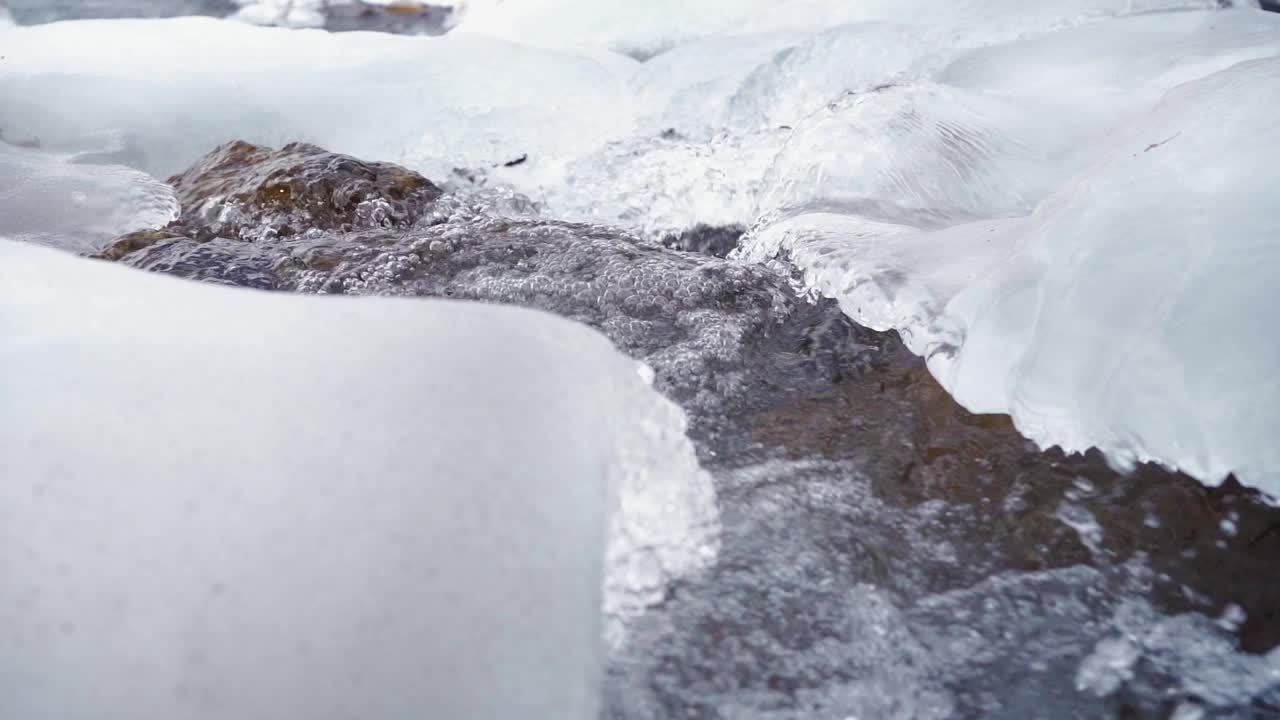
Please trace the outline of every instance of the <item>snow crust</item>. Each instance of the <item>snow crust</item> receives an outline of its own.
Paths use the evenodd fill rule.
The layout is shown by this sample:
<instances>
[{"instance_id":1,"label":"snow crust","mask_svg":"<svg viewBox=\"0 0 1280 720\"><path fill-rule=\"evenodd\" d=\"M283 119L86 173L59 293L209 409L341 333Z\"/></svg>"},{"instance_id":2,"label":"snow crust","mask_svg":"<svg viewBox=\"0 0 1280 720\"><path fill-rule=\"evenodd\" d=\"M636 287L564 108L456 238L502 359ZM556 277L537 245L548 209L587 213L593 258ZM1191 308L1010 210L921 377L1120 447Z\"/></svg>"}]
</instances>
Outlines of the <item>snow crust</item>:
<instances>
[{"instance_id":1,"label":"snow crust","mask_svg":"<svg viewBox=\"0 0 1280 720\"><path fill-rule=\"evenodd\" d=\"M457 302L319 298L228 289L149 274L9 240L0 242L0 487L0 716L97 720L249 717L404 718L428 708L438 717L597 717L602 623L616 623L627 593L649 593L640 557L689 530L679 522L701 508L687 493L710 487L684 435L681 412L651 389L635 363L583 325L535 311Z\"/></svg>"}]
</instances>

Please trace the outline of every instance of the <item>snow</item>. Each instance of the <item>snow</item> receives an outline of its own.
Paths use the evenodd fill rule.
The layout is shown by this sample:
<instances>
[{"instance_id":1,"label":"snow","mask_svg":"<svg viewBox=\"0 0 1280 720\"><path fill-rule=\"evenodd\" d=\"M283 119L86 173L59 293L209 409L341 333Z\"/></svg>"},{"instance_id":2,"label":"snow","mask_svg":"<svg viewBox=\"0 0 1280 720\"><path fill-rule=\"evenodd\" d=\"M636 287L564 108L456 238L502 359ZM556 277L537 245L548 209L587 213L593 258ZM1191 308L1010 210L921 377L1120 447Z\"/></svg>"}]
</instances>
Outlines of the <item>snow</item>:
<instances>
[{"instance_id":1,"label":"snow","mask_svg":"<svg viewBox=\"0 0 1280 720\"><path fill-rule=\"evenodd\" d=\"M0 478L0 717L98 720L239 717L404 718L428 708L438 717L597 717L602 605L625 606L617 594L652 591L632 557L690 531L667 507L691 505L710 484L693 459L680 411L653 391L637 365L582 325L530 310L443 301L320 298L229 289L154 275L0 239Z\"/></svg>"}]
</instances>

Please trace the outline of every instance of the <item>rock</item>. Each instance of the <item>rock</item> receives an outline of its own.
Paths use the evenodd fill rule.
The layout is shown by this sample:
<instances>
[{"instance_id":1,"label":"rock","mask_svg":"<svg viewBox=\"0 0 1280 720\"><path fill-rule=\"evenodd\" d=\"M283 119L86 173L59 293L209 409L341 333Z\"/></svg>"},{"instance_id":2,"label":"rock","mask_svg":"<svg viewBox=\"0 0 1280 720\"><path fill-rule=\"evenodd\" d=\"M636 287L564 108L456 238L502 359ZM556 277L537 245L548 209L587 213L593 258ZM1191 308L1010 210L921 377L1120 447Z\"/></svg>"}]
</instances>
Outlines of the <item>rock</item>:
<instances>
[{"instance_id":1,"label":"rock","mask_svg":"<svg viewBox=\"0 0 1280 720\"><path fill-rule=\"evenodd\" d=\"M198 228L200 233L246 239L294 235L306 230L344 231L358 228L411 226L441 194L439 188L419 174L388 163L365 162L303 143L293 143L276 150L238 141L222 145L198 160L189 170L170 179L184 210L179 222Z\"/></svg>"},{"instance_id":2,"label":"rock","mask_svg":"<svg viewBox=\"0 0 1280 720\"><path fill-rule=\"evenodd\" d=\"M741 225L723 226L712 226L701 224L677 234L666 235L661 242L665 247L706 254L723 258L736 248L746 229Z\"/></svg>"},{"instance_id":3,"label":"rock","mask_svg":"<svg viewBox=\"0 0 1280 720\"><path fill-rule=\"evenodd\" d=\"M114 240L95 255L101 259L110 260L119 260L130 254L138 252L162 242L185 239L185 236L172 229L149 229L129 233Z\"/></svg>"},{"instance_id":4,"label":"rock","mask_svg":"<svg viewBox=\"0 0 1280 720\"><path fill-rule=\"evenodd\" d=\"M326 8L325 29L336 32L349 31L375 31L402 34L438 35L444 33L452 14L452 7L415 2L403 2L384 5L369 4L358 0L348 0L347 2L335 3Z\"/></svg>"}]
</instances>

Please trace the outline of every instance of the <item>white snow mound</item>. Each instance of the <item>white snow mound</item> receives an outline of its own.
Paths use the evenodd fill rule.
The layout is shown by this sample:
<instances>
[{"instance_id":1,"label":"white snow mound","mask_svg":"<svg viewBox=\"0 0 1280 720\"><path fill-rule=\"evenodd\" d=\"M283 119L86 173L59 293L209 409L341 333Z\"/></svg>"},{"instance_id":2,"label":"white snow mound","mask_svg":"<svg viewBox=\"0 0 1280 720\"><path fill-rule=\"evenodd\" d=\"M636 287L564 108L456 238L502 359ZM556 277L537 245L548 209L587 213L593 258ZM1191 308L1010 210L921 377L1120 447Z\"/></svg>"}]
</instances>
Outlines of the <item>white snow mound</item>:
<instances>
[{"instance_id":1,"label":"white snow mound","mask_svg":"<svg viewBox=\"0 0 1280 720\"><path fill-rule=\"evenodd\" d=\"M650 388L635 364L586 327L536 311L443 301L321 298L228 289L139 272L24 243L0 240L0 620L0 717L75 720L151 720L271 717L394 720L430 711L441 718L596 718L602 650L601 605L628 608L618 593L649 593L677 537L706 542L684 522L708 523L709 478L696 466L679 411Z\"/></svg>"}]
</instances>

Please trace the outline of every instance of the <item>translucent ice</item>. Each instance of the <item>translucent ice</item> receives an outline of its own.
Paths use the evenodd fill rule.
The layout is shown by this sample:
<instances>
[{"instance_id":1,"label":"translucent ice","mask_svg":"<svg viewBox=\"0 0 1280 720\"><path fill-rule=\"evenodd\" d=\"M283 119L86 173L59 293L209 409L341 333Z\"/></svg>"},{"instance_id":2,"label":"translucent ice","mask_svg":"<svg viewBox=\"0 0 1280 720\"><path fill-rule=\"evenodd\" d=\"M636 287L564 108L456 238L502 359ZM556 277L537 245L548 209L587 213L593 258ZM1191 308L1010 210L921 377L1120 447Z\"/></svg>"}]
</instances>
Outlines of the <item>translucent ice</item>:
<instances>
[{"instance_id":1,"label":"translucent ice","mask_svg":"<svg viewBox=\"0 0 1280 720\"><path fill-rule=\"evenodd\" d=\"M439 301L347 300L232 290L147 274L22 243L0 243L0 613L0 717L92 720L250 717L405 718L429 709L437 717L596 717L600 653L601 566L651 543L671 497L636 495L646 482L706 482L693 459L678 411L650 389L632 362L584 326L528 310ZM645 578L627 564L605 571L610 586L638 587ZM611 496L620 488L622 507L608 554L604 551Z\"/></svg>"},{"instance_id":2,"label":"translucent ice","mask_svg":"<svg viewBox=\"0 0 1280 720\"><path fill-rule=\"evenodd\" d=\"M679 46L641 64L632 75L631 84L636 94L638 111L645 130L651 132L672 130L683 136L707 140L722 132L729 122L730 102L748 77L763 67L773 67L775 58L803 40L805 36L788 33L768 33L758 35L715 37Z\"/></svg>"},{"instance_id":3,"label":"translucent ice","mask_svg":"<svg viewBox=\"0 0 1280 720\"><path fill-rule=\"evenodd\" d=\"M721 225L747 224L754 213L772 160L786 136L785 131L755 133L745 137L722 135L709 144L668 135L613 143L566 166L562 182L543 187L540 199L561 217L577 221L600 222L630 227L654 238L701 223Z\"/></svg>"},{"instance_id":4,"label":"translucent ice","mask_svg":"<svg viewBox=\"0 0 1280 720\"><path fill-rule=\"evenodd\" d=\"M1154 13L1121 18L1005 44L997 44L962 55L936 75L940 82L1013 100L1055 120L1059 133L1086 145L1089 132L1115 125L1152 107L1170 88L1246 60L1271 56L1280 51L1280 16L1249 10L1205 12Z\"/></svg>"},{"instance_id":5,"label":"translucent ice","mask_svg":"<svg viewBox=\"0 0 1280 720\"><path fill-rule=\"evenodd\" d=\"M883 23L861 23L843 26L814 35L756 68L741 84L730 100L730 122L734 127L752 129L782 125L794 125L822 106L846 93L857 93L923 76L946 55L918 26Z\"/></svg>"},{"instance_id":6,"label":"translucent ice","mask_svg":"<svg viewBox=\"0 0 1280 720\"><path fill-rule=\"evenodd\" d=\"M1093 151L1098 159L1022 218L977 220L932 231L918 230L933 217L902 211L901 198L922 198L920 209L965 208L948 194L955 188L983 187L968 182L894 195L888 185L865 196L895 201L845 203L846 215L801 214L760 231L752 251L768 255L772 248L788 248L816 289L839 298L849 312L878 328L897 328L959 401L975 412L1009 412L1022 432L1041 443L1077 450L1098 446L1119 464L1155 459L1213 483L1233 472L1245 481L1277 492L1280 388L1272 370L1280 361L1280 342L1258 327L1259 309L1275 305L1280 274L1280 222L1266 200L1266 189L1279 181L1280 156L1260 142L1280 105L1280 58L1246 62L1181 86ZM987 213L1009 213L994 194L983 202ZM906 225L876 223L883 216ZM1002 159L994 167L1018 167Z\"/></svg>"},{"instance_id":7,"label":"translucent ice","mask_svg":"<svg viewBox=\"0 0 1280 720\"><path fill-rule=\"evenodd\" d=\"M294 28L322 28L325 20L324 13L325 0L250 0L232 17L235 19L258 25L275 25Z\"/></svg>"},{"instance_id":8,"label":"translucent ice","mask_svg":"<svg viewBox=\"0 0 1280 720\"><path fill-rule=\"evenodd\" d=\"M631 132L631 104L620 65L592 55L539 51L478 37L423 38L367 33L332 34L257 27L196 17L163 21L81 21L26 28L0 27L0 43L7 59L0 65L0 127L14 136L35 138L54 150L82 142L86 134L107 131L129 133L143 153L136 165L160 177L177 172L214 146L235 138L275 146L294 141L311 142L365 159L395 161L440 179L456 167L489 167L527 156L530 169L564 160Z\"/></svg>"},{"instance_id":9,"label":"translucent ice","mask_svg":"<svg viewBox=\"0 0 1280 720\"><path fill-rule=\"evenodd\" d=\"M995 26L999 37L1007 38L1011 28L1017 32L1078 23L1120 14L1174 8L1206 8L1215 6L1215 0L1077 0L1049 3L1028 3L1021 0L967 0L943 3L927 0L708 0L696 2L661 0L645 3L589 0L466 0L460 3L461 31L483 33L540 45L565 46L585 44L603 46L640 57L649 57L683 42L709 36L771 32L816 32L846 23L880 20L911 22L976 32Z\"/></svg>"},{"instance_id":10,"label":"translucent ice","mask_svg":"<svg viewBox=\"0 0 1280 720\"><path fill-rule=\"evenodd\" d=\"M1057 167L1053 162L1055 141L1050 124L1008 102L929 83L883 88L842 98L807 119L793 134L776 158L760 208L765 213L793 214L804 211L838 211L882 222L897 222L931 227L998 214L1024 213L1049 189Z\"/></svg>"},{"instance_id":11,"label":"translucent ice","mask_svg":"<svg viewBox=\"0 0 1280 720\"><path fill-rule=\"evenodd\" d=\"M0 140L0 233L25 240L80 251L92 251L115 236L133 230L165 225L177 217L179 204L171 188L141 172L113 164L97 164L91 155L58 155L12 145Z\"/></svg>"},{"instance_id":12,"label":"translucent ice","mask_svg":"<svg viewBox=\"0 0 1280 720\"><path fill-rule=\"evenodd\" d=\"M1273 371L1280 361L1280 340L1259 329L1260 309L1275 306L1280 288L1280 220L1267 202L1265 189L1280 181L1280 154L1259 139L1267 132L1280 105L1280 58L1248 62L1179 88L1107 146L1106 158L1047 200L1028 221L1015 254L996 271L957 296L947 310L958 322L960 353L937 355L930 366L962 403L979 410L1010 409L1021 430L1034 439L1078 450L1097 445L1124 463L1155 458L1213 482L1232 472L1249 482L1279 491L1280 384Z\"/></svg>"}]
</instances>

